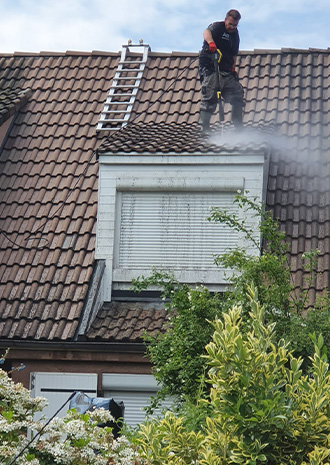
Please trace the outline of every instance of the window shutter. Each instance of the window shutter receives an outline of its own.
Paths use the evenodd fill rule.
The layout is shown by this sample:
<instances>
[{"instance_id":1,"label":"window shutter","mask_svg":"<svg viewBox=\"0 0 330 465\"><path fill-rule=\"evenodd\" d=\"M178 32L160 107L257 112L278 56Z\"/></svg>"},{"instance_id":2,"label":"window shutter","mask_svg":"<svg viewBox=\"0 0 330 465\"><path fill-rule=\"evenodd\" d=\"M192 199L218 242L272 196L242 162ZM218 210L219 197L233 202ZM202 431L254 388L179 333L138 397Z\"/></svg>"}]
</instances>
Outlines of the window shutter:
<instances>
[{"instance_id":1,"label":"window shutter","mask_svg":"<svg viewBox=\"0 0 330 465\"><path fill-rule=\"evenodd\" d=\"M44 416L50 419L65 402L74 391L84 391L88 396L92 397L97 395L97 374L77 373L63 373L59 372L55 373L49 372L32 372L30 376L31 393L32 397L36 397L41 396L46 398L49 403L42 412L38 412L33 416L37 420ZM66 414L70 404L66 404L64 409L57 413L57 417L62 417Z\"/></svg>"},{"instance_id":2,"label":"window shutter","mask_svg":"<svg viewBox=\"0 0 330 465\"><path fill-rule=\"evenodd\" d=\"M150 406L151 398L156 396L156 392L119 391L113 391L109 390L104 392L105 397L112 398L117 402L123 402L125 407L124 416L125 424L131 427L135 427L140 423L146 420L146 415L145 408ZM161 408L156 409L151 417L156 417L160 415L163 408L170 408L173 403L169 400L167 401L163 401Z\"/></svg>"},{"instance_id":3,"label":"window shutter","mask_svg":"<svg viewBox=\"0 0 330 465\"><path fill-rule=\"evenodd\" d=\"M118 262L119 268L127 268L132 269L156 266L165 268L186 270L203 269L214 267L214 256L220 254L229 249L237 246L238 233L219 223L210 222L206 219L210 214L210 207L224 207L231 211L236 211L233 201L235 196L235 192L122 192L121 201L121 217Z\"/></svg>"},{"instance_id":4,"label":"window shutter","mask_svg":"<svg viewBox=\"0 0 330 465\"><path fill-rule=\"evenodd\" d=\"M151 397L155 397L160 387L154 377L148 374L124 374L104 373L102 376L102 386L105 397L112 398L117 402L124 402L125 409L124 418L126 424L133 427L145 420L146 416L144 408L150 405ZM158 416L163 408L170 408L173 402L171 399L165 399L161 404L161 408L156 410L153 416Z\"/></svg>"}]
</instances>

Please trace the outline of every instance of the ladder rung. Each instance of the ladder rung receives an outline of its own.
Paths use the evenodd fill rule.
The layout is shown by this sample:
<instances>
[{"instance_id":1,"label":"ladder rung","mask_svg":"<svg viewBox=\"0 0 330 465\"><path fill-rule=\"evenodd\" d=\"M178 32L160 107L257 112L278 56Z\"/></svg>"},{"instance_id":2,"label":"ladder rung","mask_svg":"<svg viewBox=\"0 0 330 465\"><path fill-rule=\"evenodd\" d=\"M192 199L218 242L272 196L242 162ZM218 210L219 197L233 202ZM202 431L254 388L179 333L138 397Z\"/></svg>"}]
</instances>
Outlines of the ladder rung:
<instances>
[{"instance_id":1,"label":"ladder rung","mask_svg":"<svg viewBox=\"0 0 330 465\"><path fill-rule=\"evenodd\" d=\"M135 61L120 61L119 64L138 64L136 63L141 64L145 64L146 62L141 60L137 60Z\"/></svg>"},{"instance_id":2,"label":"ladder rung","mask_svg":"<svg viewBox=\"0 0 330 465\"><path fill-rule=\"evenodd\" d=\"M107 105L129 105L133 103L130 101L123 102L115 101L110 101L105 104Z\"/></svg>"},{"instance_id":3,"label":"ladder rung","mask_svg":"<svg viewBox=\"0 0 330 465\"><path fill-rule=\"evenodd\" d=\"M114 77L114 81L117 80L141 80L141 78L140 77L136 77L128 76L127 77L123 76L118 76L120 77Z\"/></svg>"},{"instance_id":4,"label":"ladder rung","mask_svg":"<svg viewBox=\"0 0 330 465\"><path fill-rule=\"evenodd\" d=\"M114 107L118 105L114 102L109 102L105 107L105 108L108 107ZM124 105L129 106L133 105L134 102L133 101L131 102L125 102L127 103L121 105L126 106ZM103 111L107 111L109 110L105 110ZM117 111L121 111L123 110L119 110Z\"/></svg>"},{"instance_id":5,"label":"ladder rung","mask_svg":"<svg viewBox=\"0 0 330 465\"><path fill-rule=\"evenodd\" d=\"M114 85L111 87L116 88L138 88L138 85Z\"/></svg>"},{"instance_id":6,"label":"ladder rung","mask_svg":"<svg viewBox=\"0 0 330 465\"><path fill-rule=\"evenodd\" d=\"M139 68L123 68L121 69L115 72L117 73L115 74L123 72L128 72L143 73L143 69Z\"/></svg>"},{"instance_id":7,"label":"ladder rung","mask_svg":"<svg viewBox=\"0 0 330 465\"><path fill-rule=\"evenodd\" d=\"M121 114L124 113L130 113L130 110L105 110L101 113L106 114L112 114L117 113Z\"/></svg>"},{"instance_id":8,"label":"ladder rung","mask_svg":"<svg viewBox=\"0 0 330 465\"><path fill-rule=\"evenodd\" d=\"M121 118L106 118L108 119L104 119L103 118L102 123L111 122L123 122L128 120Z\"/></svg>"},{"instance_id":9,"label":"ladder rung","mask_svg":"<svg viewBox=\"0 0 330 465\"><path fill-rule=\"evenodd\" d=\"M109 94L108 97L119 97L117 96L124 97L131 97L134 95L131 93L111 93L113 94Z\"/></svg>"}]
</instances>

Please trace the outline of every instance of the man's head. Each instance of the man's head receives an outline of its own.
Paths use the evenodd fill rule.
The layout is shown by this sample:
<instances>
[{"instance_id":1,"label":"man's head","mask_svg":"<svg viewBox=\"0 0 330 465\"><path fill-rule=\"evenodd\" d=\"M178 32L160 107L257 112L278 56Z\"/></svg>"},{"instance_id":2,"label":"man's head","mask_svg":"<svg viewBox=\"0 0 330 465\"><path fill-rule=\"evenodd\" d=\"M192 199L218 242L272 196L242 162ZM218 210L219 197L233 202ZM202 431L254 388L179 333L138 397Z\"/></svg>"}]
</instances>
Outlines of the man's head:
<instances>
[{"instance_id":1,"label":"man's head","mask_svg":"<svg viewBox=\"0 0 330 465\"><path fill-rule=\"evenodd\" d=\"M241 15L240 14L237 10L232 9L228 11L225 18L225 27L227 32L232 33L236 30L240 19L241 19Z\"/></svg>"}]
</instances>

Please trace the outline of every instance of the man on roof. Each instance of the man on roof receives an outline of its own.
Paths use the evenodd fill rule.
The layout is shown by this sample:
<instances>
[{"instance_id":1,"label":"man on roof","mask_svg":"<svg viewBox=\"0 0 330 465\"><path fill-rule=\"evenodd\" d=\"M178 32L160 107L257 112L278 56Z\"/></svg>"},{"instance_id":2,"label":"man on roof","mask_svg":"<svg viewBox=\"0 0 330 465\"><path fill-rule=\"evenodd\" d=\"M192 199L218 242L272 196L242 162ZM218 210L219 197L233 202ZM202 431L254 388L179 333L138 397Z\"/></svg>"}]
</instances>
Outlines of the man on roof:
<instances>
[{"instance_id":1,"label":"man on roof","mask_svg":"<svg viewBox=\"0 0 330 465\"><path fill-rule=\"evenodd\" d=\"M237 28L241 15L237 10L231 9L227 13L224 21L211 23L204 31L203 36L204 40L202 49L199 56L199 70L202 96L200 110L200 116L203 132L208 132L211 115L214 113L217 107L218 99L217 92L221 90L221 97L224 102L229 102L232 106L232 121L235 127L239 128L242 124L242 112L244 105L244 92L235 69L240 40ZM215 60L219 56L217 50L221 51L221 57L220 61Z\"/></svg>"}]
</instances>

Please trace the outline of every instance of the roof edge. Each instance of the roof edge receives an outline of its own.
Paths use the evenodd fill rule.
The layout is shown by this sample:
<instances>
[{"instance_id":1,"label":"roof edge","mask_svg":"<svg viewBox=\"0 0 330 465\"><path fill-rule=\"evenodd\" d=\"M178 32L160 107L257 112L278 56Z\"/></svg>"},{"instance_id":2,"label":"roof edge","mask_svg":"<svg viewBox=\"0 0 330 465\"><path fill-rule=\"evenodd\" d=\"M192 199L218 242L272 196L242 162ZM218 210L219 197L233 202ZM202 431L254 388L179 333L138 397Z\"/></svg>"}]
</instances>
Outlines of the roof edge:
<instances>
[{"instance_id":1,"label":"roof edge","mask_svg":"<svg viewBox=\"0 0 330 465\"><path fill-rule=\"evenodd\" d=\"M0 115L0 126L4 123L16 113L25 105L32 94L34 92L30 89L24 89L26 90L21 90L12 98L10 100L3 110Z\"/></svg>"},{"instance_id":2,"label":"roof edge","mask_svg":"<svg viewBox=\"0 0 330 465\"><path fill-rule=\"evenodd\" d=\"M265 54L269 55L270 54L291 53L298 53L307 54L315 52L316 53L320 53L329 54L330 50L330 48L324 49L314 48L302 49L298 48L282 47L283 48L275 49L258 49L258 48L251 50L241 50L239 51L239 55L246 55L257 54L255 55Z\"/></svg>"},{"instance_id":3,"label":"roof edge","mask_svg":"<svg viewBox=\"0 0 330 465\"><path fill-rule=\"evenodd\" d=\"M101 341L97 342L91 341L38 341L34 340L28 341L2 339L0 342L0 348L35 350L48 350L52 349L63 352L68 350L75 351L80 351L85 350L91 352L109 352L138 353L145 353L146 349L146 344L139 342L115 342Z\"/></svg>"}]
</instances>

